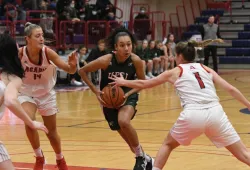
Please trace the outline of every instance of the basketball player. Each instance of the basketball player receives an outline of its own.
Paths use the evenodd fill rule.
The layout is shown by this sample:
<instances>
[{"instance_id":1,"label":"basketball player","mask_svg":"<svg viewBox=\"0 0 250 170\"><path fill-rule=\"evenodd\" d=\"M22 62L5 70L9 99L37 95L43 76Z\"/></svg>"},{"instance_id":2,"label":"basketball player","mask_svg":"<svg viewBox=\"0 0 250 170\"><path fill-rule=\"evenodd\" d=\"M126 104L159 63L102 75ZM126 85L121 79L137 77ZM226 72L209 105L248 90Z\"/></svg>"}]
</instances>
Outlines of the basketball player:
<instances>
[{"instance_id":1,"label":"basketball player","mask_svg":"<svg viewBox=\"0 0 250 170\"><path fill-rule=\"evenodd\" d=\"M2 34L4 35L0 35L0 119L3 117L5 106L10 110L18 117L24 121L24 123L32 129L41 130L48 133L47 129L41 122L32 121L25 111L23 109L17 99L18 94L18 90L20 89L22 83L22 79L20 79L24 77L24 71L22 67L21 63L18 57L18 49L14 40L7 34ZM9 155L6 149L0 140L0 170L14 170L14 168Z\"/></svg>"},{"instance_id":2,"label":"basketball player","mask_svg":"<svg viewBox=\"0 0 250 170\"><path fill-rule=\"evenodd\" d=\"M225 90L236 99L250 109L250 102L243 96L241 92L223 79L213 70L199 63L193 63L195 56L195 51L194 44L190 42L186 43L181 41L176 47L176 59L177 67L169 71L167 71L156 77L150 80L133 80L135 81L126 80L121 77L110 78L115 81L111 84L133 88L137 88L141 89L154 87L163 83L168 82L174 85L180 98L182 105L184 109L181 113L178 119L170 131L163 144L158 152L154 165L153 170L162 170L172 150L181 145L191 145L192 140L204 133L217 147L225 147L239 160L250 166L250 153L240 139L237 133L228 119L219 102L214 84L215 83Z\"/></svg>"},{"instance_id":3,"label":"basketball player","mask_svg":"<svg viewBox=\"0 0 250 170\"><path fill-rule=\"evenodd\" d=\"M126 102L118 109L111 109L106 107L100 96L102 89L112 81L108 78L114 76L112 75L123 74L128 80L134 80L136 75L138 79L145 79L145 74L143 68L143 63L141 59L136 55L132 53L132 49L136 42L134 38L130 32L123 28L119 28L114 31L107 39L107 44L111 51L117 51L103 56L89 63L81 68L79 72L82 78L88 85L92 91L92 92L96 94L97 98L103 107L103 112L106 119L111 129L117 131L120 135L128 144L132 152L134 152L136 156L136 163L133 170L139 170L152 169L152 158L145 154L139 142L138 137L136 131L131 124L131 120L135 116L136 110L135 108L137 104L138 98L138 89L124 88L123 89L125 93ZM100 89L97 89L89 79L87 75L89 72L93 72L98 70L101 69Z\"/></svg>"},{"instance_id":4,"label":"basketball player","mask_svg":"<svg viewBox=\"0 0 250 170\"><path fill-rule=\"evenodd\" d=\"M35 114L37 110L38 110L42 117L45 125L48 128L49 132L47 136L53 149L56 154L56 158L57 166L60 170L68 170L67 166L61 150L61 143L60 138L57 132L56 123L56 114L58 111L56 103L56 94L54 90L54 86L56 82L56 68L54 65L58 66L61 69L71 74L76 71L76 60L75 53L71 54L68 60L68 64L63 61L54 51L44 45L44 39L43 32L40 26L30 23L26 23L24 32L27 45L19 49L19 52L22 65L25 71L25 76L23 79L23 84L20 90L20 94L18 98L24 109L29 115L32 120L35 120ZM40 147L40 143L39 139L38 132L26 126L26 130L27 136L31 144L36 156L36 162L33 170L42 170L45 163L44 156Z\"/></svg>"}]
</instances>

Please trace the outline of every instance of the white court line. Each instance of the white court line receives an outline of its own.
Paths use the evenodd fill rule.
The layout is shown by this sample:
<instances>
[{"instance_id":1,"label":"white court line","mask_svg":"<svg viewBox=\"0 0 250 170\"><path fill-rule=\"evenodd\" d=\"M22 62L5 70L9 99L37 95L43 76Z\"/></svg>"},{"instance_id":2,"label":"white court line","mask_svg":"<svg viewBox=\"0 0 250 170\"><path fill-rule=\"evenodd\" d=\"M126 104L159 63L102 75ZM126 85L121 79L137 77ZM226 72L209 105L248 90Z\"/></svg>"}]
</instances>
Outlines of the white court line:
<instances>
[{"instance_id":1,"label":"white court line","mask_svg":"<svg viewBox=\"0 0 250 170\"><path fill-rule=\"evenodd\" d=\"M16 167L15 166L16 170L20 170L18 169L23 170L34 170L31 168L24 168ZM45 170L49 170L47 169L42 169Z\"/></svg>"}]
</instances>

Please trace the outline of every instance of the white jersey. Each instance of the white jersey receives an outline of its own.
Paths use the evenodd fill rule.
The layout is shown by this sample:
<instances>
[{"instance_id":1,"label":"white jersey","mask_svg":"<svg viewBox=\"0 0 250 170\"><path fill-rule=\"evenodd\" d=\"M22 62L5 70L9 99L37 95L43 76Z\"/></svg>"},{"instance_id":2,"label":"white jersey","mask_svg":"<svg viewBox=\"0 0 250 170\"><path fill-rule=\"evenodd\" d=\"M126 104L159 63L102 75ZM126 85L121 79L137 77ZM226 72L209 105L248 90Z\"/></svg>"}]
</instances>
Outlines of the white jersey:
<instances>
[{"instance_id":1,"label":"white jersey","mask_svg":"<svg viewBox=\"0 0 250 170\"><path fill-rule=\"evenodd\" d=\"M4 113L5 107L3 103L3 99L6 86L2 80L1 79L0 77L0 121L1 119L2 118Z\"/></svg>"},{"instance_id":2,"label":"white jersey","mask_svg":"<svg viewBox=\"0 0 250 170\"><path fill-rule=\"evenodd\" d=\"M202 64L198 63L191 63L187 64L181 64L178 66L181 70L180 76L176 81L174 84L178 94L180 98L182 107L183 107L189 104L193 105L198 104L209 104L213 102L219 102L219 99L216 93L216 89L215 89L212 77L212 74L207 71Z\"/></svg>"},{"instance_id":3,"label":"white jersey","mask_svg":"<svg viewBox=\"0 0 250 170\"><path fill-rule=\"evenodd\" d=\"M21 62L23 67L25 71L25 76L23 79L23 84L20 90L20 93L28 96L35 97L40 97L45 95L51 91L54 87L56 83L56 67L52 64L51 64L46 55L47 55L46 52L47 48L45 45L42 49L40 54L40 58L41 64L38 65L31 62L27 54L27 48L28 47L24 46L21 51Z\"/></svg>"}]
</instances>

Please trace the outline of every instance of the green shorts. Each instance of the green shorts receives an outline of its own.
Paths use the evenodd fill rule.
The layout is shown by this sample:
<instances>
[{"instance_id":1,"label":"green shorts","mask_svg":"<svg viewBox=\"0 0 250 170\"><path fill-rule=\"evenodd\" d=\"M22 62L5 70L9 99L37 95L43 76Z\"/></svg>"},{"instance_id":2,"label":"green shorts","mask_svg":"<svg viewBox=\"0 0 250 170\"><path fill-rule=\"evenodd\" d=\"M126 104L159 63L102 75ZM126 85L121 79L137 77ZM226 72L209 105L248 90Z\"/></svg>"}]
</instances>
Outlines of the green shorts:
<instances>
[{"instance_id":1,"label":"green shorts","mask_svg":"<svg viewBox=\"0 0 250 170\"><path fill-rule=\"evenodd\" d=\"M111 130L120 130L120 127L118 121L118 117L119 109L114 109L103 107L103 111L105 118L107 121ZM134 107L134 114L132 118L131 117L131 121L133 119L135 115L137 110L136 111L136 107L138 99L138 94L136 93L131 95L127 98L127 100L123 106L121 107L128 105L130 105Z\"/></svg>"}]
</instances>

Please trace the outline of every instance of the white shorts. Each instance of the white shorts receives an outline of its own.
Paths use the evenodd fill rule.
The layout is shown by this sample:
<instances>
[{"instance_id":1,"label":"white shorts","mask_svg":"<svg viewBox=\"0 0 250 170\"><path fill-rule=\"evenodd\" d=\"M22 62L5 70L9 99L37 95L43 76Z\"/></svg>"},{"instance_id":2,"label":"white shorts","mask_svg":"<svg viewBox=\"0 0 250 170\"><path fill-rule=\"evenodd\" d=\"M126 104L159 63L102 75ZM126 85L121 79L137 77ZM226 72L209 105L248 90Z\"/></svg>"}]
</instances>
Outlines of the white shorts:
<instances>
[{"instance_id":1,"label":"white shorts","mask_svg":"<svg viewBox=\"0 0 250 170\"><path fill-rule=\"evenodd\" d=\"M33 97L27 96L23 94L20 94L18 97L18 99L21 104L25 102L28 102L33 103L37 105L37 108L39 112L42 116L50 116L56 114L58 111L56 99L56 92L53 90L47 94L43 96L39 97Z\"/></svg>"},{"instance_id":2,"label":"white shorts","mask_svg":"<svg viewBox=\"0 0 250 170\"><path fill-rule=\"evenodd\" d=\"M10 157L6 149L2 143L0 143L0 163L5 161L10 160Z\"/></svg>"},{"instance_id":3,"label":"white shorts","mask_svg":"<svg viewBox=\"0 0 250 170\"><path fill-rule=\"evenodd\" d=\"M217 148L228 146L240 140L239 136L228 119L222 107L219 103L218 105L205 109L190 108L186 108L182 111L180 115L170 132L172 137L181 145L191 145L192 140L204 133L211 141Z\"/></svg>"}]
</instances>

